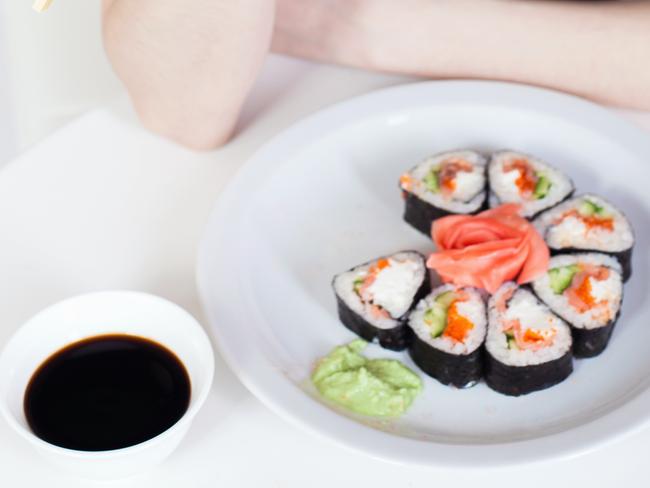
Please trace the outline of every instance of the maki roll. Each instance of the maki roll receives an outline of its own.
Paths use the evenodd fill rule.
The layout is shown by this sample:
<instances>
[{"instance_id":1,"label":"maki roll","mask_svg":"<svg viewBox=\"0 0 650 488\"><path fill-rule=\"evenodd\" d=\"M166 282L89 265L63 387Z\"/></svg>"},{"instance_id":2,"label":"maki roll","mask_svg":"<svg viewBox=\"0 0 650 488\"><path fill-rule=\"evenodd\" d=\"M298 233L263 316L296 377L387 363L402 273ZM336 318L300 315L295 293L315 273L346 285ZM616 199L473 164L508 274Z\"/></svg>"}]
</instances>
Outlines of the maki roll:
<instances>
[{"instance_id":1,"label":"maki roll","mask_svg":"<svg viewBox=\"0 0 650 488\"><path fill-rule=\"evenodd\" d=\"M621 211L608 201L601 197L593 194L586 194L567 201L539 215L533 222L537 229L544 238L552 254L592 251L605 253L617 258L621 264L623 281L627 281L631 274L631 257L635 238L631 225Z\"/></svg>"},{"instance_id":2,"label":"maki roll","mask_svg":"<svg viewBox=\"0 0 650 488\"><path fill-rule=\"evenodd\" d=\"M409 349L410 356L422 371L446 385L450 385L460 388L472 387L480 380L482 371L482 345L485 339L487 323L485 304L478 290L470 287L459 287L452 285L445 285L437 288L430 294L419 302L409 317L409 325L414 332L413 340Z\"/></svg>"},{"instance_id":3,"label":"maki roll","mask_svg":"<svg viewBox=\"0 0 650 488\"><path fill-rule=\"evenodd\" d=\"M467 150L442 153L428 158L400 177L400 185L405 201L404 220L416 229L429 236L431 231L431 225L434 220L449 214L473 214L483 209L486 202L486 179L485 175L486 159L478 152Z\"/></svg>"},{"instance_id":4,"label":"maki roll","mask_svg":"<svg viewBox=\"0 0 650 488\"><path fill-rule=\"evenodd\" d=\"M576 357L592 357L598 355L606 348L619 315L622 301L623 288L620 263L616 259L604 254L593 253L558 255L552 258L549 265L549 271L533 282L533 288L538 297L543 301L558 315L568 322L571 326L573 337L573 352Z\"/></svg>"},{"instance_id":5,"label":"maki roll","mask_svg":"<svg viewBox=\"0 0 650 488\"><path fill-rule=\"evenodd\" d=\"M517 203L521 205L520 213L523 217L530 218L570 197L574 190L574 186L570 178L560 171L540 159L522 153L511 151L500 151L492 154L488 167L488 177L490 189L490 206L495 207L505 203Z\"/></svg>"},{"instance_id":6,"label":"maki roll","mask_svg":"<svg viewBox=\"0 0 650 488\"><path fill-rule=\"evenodd\" d=\"M337 300L339 318L346 327L368 341L377 340L382 347L394 350L402 350L410 344L411 333L406 324L408 313L418 300L431 291L424 258L420 253L413 251L402 251L358 266L335 276L333 286Z\"/></svg>"},{"instance_id":7,"label":"maki roll","mask_svg":"<svg viewBox=\"0 0 650 488\"><path fill-rule=\"evenodd\" d=\"M571 351L572 340L570 328L564 321L538 300L530 290L520 287L513 282L507 282L501 286L490 299L488 305L488 328L486 341L485 380L489 387L506 395L517 396L548 388L566 379L573 370Z\"/></svg>"}]
</instances>

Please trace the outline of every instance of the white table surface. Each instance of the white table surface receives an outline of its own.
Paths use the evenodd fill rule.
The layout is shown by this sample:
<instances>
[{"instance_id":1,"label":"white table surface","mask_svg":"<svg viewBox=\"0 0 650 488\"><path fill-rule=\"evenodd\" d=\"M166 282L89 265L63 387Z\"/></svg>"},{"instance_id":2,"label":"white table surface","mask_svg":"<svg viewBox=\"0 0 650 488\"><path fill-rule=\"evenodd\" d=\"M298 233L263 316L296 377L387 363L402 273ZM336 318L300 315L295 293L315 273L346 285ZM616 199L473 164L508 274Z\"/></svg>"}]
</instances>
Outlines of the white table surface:
<instances>
[{"instance_id":1,"label":"white table surface","mask_svg":"<svg viewBox=\"0 0 650 488\"><path fill-rule=\"evenodd\" d=\"M403 82L409 79L276 58L270 59L245 109L238 137L223 150L194 154L139 129L125 99L85 115L41 142L0 171L0 312L0 346L28 318L46 305L75 294L102 289L136 289L159 294L180 304L202 320L194 279L195 253L210 209L227 181L260 144L291 123L324 106L370 90ZM376 487L419 486L547 487L560 484L610 486L624 482L629 487L648 486L647 452L650 445L650 431L634 434L617 443L575 459L486 471L414 468L385 463L345 449L305 432L276 416L246 391L217 355L214 388L181 447L158 469L109 486L167 487L178 486L332 487L360 484ZM52 470L4 422L0 422L0 486L51 487L94 486L92 482L75 479ZM632 118L650 130L650 114L622 112L625 117Z\"/></svg>"}]
</instances>

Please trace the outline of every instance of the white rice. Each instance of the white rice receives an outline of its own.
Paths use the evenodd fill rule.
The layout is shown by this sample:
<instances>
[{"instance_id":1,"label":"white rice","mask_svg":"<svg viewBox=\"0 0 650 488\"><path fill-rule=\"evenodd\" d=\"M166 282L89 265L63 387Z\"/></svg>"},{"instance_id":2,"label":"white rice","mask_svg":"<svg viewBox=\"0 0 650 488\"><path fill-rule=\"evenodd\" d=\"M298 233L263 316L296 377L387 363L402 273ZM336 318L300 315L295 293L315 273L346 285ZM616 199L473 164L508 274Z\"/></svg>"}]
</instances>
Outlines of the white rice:
<instances>
[{"instance_id":1,"label":"white rice","mask_svg":"<svg viewBox=\"0 0 650 488\"><path fill-rule=\"evenodd\" d=\"M420 199L438 208L444 209L454 213L470 213L479 209L485 200L485 193L486 179L485 174L486 158L477 152L468 150L457 150L443 153L429 157L412 169L409 174L412 178L411 186L407 190L414 194ZM423 180L434 168L449 159L461 159L471 164L474 169L470 172L459 171L455 178L456 186L451 195L444 195L440 192L434 193L428 190Z\"/></svg>"},{"instance_id":2,"label":"white rice","mask_svg":"<svg viewBox=\"0 0 650 488\"><path fill-rule=\"evenodd\" d=\"M634 236L631 226L623 214L608 201L601 197L591 194L586 194L567 201L543 213L532 222L551 248L558 249L572 248L608 252L619 252L624 251L632 247L634 243ZM613 217L613 231L597 227L589 229L581 219L571 216L563 219L559 224L554 223L561 215L570 210L577 209L585 199L592 201L598 205L604 207L607 213Z\"/></svg>"},{"instance_id":3,"label":"white rice","mask_svg":"<svg viewBox=\"0 0 650 488\"><path fill-rule=\"evenodd\" d=\"M383 308L389 313L391 317L374 317L371 312L371 304L363 302L359 296L354 290L354 281L359 278L366 278L369 268L381 258L369 262L337 275L334 279L333 285L335 292L348 306L352 310L374 326L381 329L389 329L401 324L399 319L409 311L415 295L426 277L426 269L424 259L419 253L412 251L403 251L384 257L389 260L390 266L385 268L378 273L377 277L368 290L373 297L373 303Z\"/></svg>"},{"instance_id":4,"label":"white rice","mask_svg":"<svg viewBox=\"0 0 650 488\"><path fill-rule=\"evenodd\" d=\"M456 355L466 355L471 353L481 346L485 338L487 324L485 304L478 289L466 287L459 287L450 284L439 287L420 301L409 317L409 325L420 339L435 348ZM461 289L468 293L469 300L458 303L457 307L458 313L471 321L474 325L463 343L442 335L436 338L432 338L430 327L423 321L426 310L434 306L436 297L445 292L459 290Z\"/></svg>"},{"instance_id":5,"label":"white rice","mask_svg":"<svg viewBox=\"0 0 650 488\"><path fill-rule=\"evenodd\" d=\"M514 282L508 282L501 286L488 302L488 326L486 342L486 348L489 354L502 363L513 366L539 365L562 357L570 350L572 343L570 328L563 320L555 315L544 305L527 289L519 288ZM529 327L537 329L555 329L556 333L552 345L537 350L527 349L509 349L506 336L503 330L505 320L513 320L518 319L523 327ZM495 304L500 296L512 289L516 289L506 306L506 312L503 314L497 310Z\"/></svg>"},{"instance_id":6,"label":"white rice","mask_svg":"<svg viewBox=\"0 0 650 488\"><path fill-rule=\"evenodd\" d=\"M600 281L591 279L592 295L598 301L606 301L606 314L601 306L581 313L571 306L565 294L555 294L551 287L549 274L545 273L539 278L533 282L533 288L538 297L543 301L557 314L576 328L587 329L593 329L607 325L618 313L621 305L623 289L621 273L621 267L618 261L610 256L597 253L583 253L579 254L558 255L552 258L549 264L549 269L580 263L584 263L599 266L604 266L610 269L609 278Z\"/></svg>"},{"instance_id":7,"label":"white rice","mask_svg":"<svg viewBox=\"0 0 650 488\"><path fill-rule=\"evenodd\" d=\"M488 168L488 178L491 191L494 195L490 199L490 206L494 207L504 203L517 203L522 204L521 215L525 217L531 217L547 208L557 204L567 197L574 189L572 181L562 172L550 165L537 158L522 153L511 151L499 151L492 154ZM505 171L503 165L517 159L525 159L535 172L545 175L552 183L546 196L540 199L523 200L515 182L520 174L517 170Z\"/></svg>"}]
</instances>

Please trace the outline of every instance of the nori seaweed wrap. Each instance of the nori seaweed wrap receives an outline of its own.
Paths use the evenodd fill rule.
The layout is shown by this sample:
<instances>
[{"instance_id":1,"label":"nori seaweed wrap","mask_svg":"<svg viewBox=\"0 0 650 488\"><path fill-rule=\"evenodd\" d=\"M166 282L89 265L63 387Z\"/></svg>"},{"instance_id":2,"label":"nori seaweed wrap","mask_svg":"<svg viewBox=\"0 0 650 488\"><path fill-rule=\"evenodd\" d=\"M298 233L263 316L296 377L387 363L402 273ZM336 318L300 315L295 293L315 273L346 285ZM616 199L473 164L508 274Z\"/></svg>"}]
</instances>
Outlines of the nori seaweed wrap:
<instances>
[{"instance_id":1,"label":"nori seaweed wrap","mask_svg":"<svg viewBox=\"0 0 650 488\"><path fill-rule=\"evenodd\" d=\"M488 309L488 327L485 357L485 379L488 386L498 392L513 396L523 395L550 387L566 379L571 373L573 369L571 352L572 340L570 328L565 322L537 299L531 291L512 282L508 282L501 286L489 300Z\"/></svg>"},{"instance_id":2,"label":"nori seaweed wrap","mask_svg":"<svg viewBox=\"0 0 650 488\"><path fill-rule=\"evenodd\" d=\"M411 342L412 334L406 323L409 312L418 300L427 294L430 289L429 277L424 258L420 253L413 251L404 251L381 257L335 276L333 286L337 301L339 318L346 327L369 342L377 340L382 347L397 351L405 349Z\"/></svg>"},{"instance_id":3,"label":"nori seaweed wrap","mask_svg":"<svg viewBox=\"0 0 650 488\"><path fill-rule=\"evenodd\" d=\"M474 214L486 208L487 202L486 177L485 173L486 159L478 152L467 150L458 150L439 154L428 158L401 176L400 185L405 201L404 220L420 232L430 236L432 221L450 214Z\"/></svg>"},{"instance_id":4,"label":"nori seaweed wrap","mask_svg":"<svg viewBox=\"0 0 650 488\"><path fill-rule=\"evenodd\" d=\"M537 229L544 238L552 254L584 252L597 252L607 254L620 261L623 281L626 282L632 274L631 258L635 239L632 227L623 213L610 202L602 197L592 194L586 194L571 199L552 208L540 214L533 222Z\"/></svg>"},{"instance_id":5,"label":"nori seaweed wrap","mask_svg":"<svg viewBox=\"0 0 650 488\"><path fill-rule=\"evenodd\" d=\"M620 314L623 295L622 268L619 262L609 255L598 253L559 254L551 259L548 272L533 282L533 288L537 296L570 325L572 330L574 356L583 358L596 356L602 352L607 346L615 324Z\"/></svg>"},{"instance_id":6,"label":"nori seaweed wrap","mask_svg":"<svg viewBox=\"0 0 650 488\"><path fill-rule=\"evenodd\" d=\"M487 320L484 301L479 291L469 287L457 287L453 285L443 285L421 300L409 317L409 327L415 332L409 351L410 356L422 371L446 385L462 388L474 386L480 380L482 373L482 347L485 337Z\"/></svg>"},{"instance_id":7,"label":"nori seaweed wrap","mask_svg":"<svg viewBox=\"0 0 650 488\"><path fill-rule=\"evenodd\" d=\"M488 164L488 178L490 191L489 200L490 206L494 207L508 203L515 203L520 205L520 215L529 219L569 198L574 193L574 185L570 178L558 169L538 158L516 151L505 150L493 153Z\"/></svg>"}]
</instances>

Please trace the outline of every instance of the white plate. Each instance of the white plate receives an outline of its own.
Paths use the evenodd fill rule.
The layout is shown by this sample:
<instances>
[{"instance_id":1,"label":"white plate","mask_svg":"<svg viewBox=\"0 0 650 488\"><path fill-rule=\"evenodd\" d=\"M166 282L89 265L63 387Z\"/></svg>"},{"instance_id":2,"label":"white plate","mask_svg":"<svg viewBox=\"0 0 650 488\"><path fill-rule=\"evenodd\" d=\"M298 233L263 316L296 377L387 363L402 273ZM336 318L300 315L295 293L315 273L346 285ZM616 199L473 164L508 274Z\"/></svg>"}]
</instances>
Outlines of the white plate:
<instances>
[{"instance_id":1,"label":"white plate","mask_svg":"<svg viewBox=\"0 0 650 488\"><path fill-rule=\"evenodd\" d=\"M372 93L331 107L303 120L267 143L245 166L221 198L209 222L200 253L198 276L202 299L221 353L245 385L267 405L284 417L344 445L390 461L428 465L498 465L577 455L647 424L650 416L649 355L648 250L650 137L596 105L572 97L539 89L506 83L451 81L418 83ZM482 384L468 390L452 390L425 376L425 389L408 413L396 421L380 422L349 415L319 401L307 380L315 359L329 352L334 346L352 340L355 336L339 323L330 282L333 274L379 255L401 249L431 250L431 242L401 221L402 201L397 186L399 174L429 154L460 146L488 150L514 148L540 156L564 169L575 181L579 190L601 193L624 209L638 232L633 277L627 285L622 317L607 350L598 358L575 361L575 373L557 387L517 398L499 395ZM396 357L417 370L405 353L392 353L372 345L367 352L374 357Z\"/></svg>"}]
</instances>

